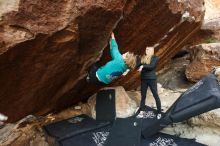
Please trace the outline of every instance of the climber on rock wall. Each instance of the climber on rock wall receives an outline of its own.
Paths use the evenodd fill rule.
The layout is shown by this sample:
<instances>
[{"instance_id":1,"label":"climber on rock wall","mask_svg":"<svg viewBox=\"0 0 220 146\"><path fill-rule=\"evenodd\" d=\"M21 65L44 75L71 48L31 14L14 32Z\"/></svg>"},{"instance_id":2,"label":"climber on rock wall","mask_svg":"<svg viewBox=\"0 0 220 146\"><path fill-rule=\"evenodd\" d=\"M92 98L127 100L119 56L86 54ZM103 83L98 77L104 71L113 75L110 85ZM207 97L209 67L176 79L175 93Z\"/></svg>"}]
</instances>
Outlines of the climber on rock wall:
<instances>
[{"instance_id":1,"label":"climber on rock wall","mask_svg":"<svg viewBox=\"0 0 220 146\"><path fill-rule=\"evenodd\" d=\"M123 54L121 54L118 48L118 46L114 36L114 33L111 34L110 47L110 53L112 58L113 59L105 64L105 65L98 68L95 64L93 65L92 65L91 69L90 69L86 79L88 83L102 84L104 85L109 84L114 80L118 78L118 77L122 75L126 75L129 71L130 69L134 69L135 67L136 61L136 57L133 53L127 52Z\"/></svg>"},{"instance_id":2,"label":"climber on rock wall","mask_svg":"<svg viewBox=\"0 0 220 146\"><path fill-rule=\"evenodd\" d=\"M140 60L140 64L138 65L139 67L138 71L141 71L141 97L140 108L138 109L138 113L143 111L144 110L146 97L148 87L150 87L151 91L156 102L157 110L157 118L160 119L161 117L161 103L160 99L158 95L157 84L156 67L158 61L158 57L154 55L154 47L146 47L146 54L142 56L139 60Z\"/></svg>"}]
</instances>

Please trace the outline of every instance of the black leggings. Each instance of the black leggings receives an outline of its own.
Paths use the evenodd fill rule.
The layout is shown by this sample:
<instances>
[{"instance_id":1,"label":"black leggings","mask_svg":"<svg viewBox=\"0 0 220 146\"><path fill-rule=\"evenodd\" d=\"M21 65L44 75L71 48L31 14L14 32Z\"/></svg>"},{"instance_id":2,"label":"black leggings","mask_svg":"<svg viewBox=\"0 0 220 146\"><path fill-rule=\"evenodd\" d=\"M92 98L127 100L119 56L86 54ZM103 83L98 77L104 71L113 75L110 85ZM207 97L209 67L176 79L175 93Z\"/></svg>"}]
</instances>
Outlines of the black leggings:
<instances>
[{"instance_id":1,"label":"black leggings","mask_svg":"<svg viewBox=\"0 0 220 146\"><path fill-rule=\"evenodd\" d=\"M146 96L147 92L148 86L150 87L151 91L156 102L157 110L158 113L162 112L161 111L161 104L159 96L158 97L157 84L156 79L141 79L141 100L140 107L142 110L145 105Z\"/></svg>"},{"instance_id":2,"label":"black leggings","mask_svg":"<svg viewBox=\"0 0 220 146\"><path fill-rule=\"evenodd\" d=\"M100 82L96 76L96 71L97 73L98 67L97 68L96 64L93 64L90 69L88 75L89 79L87 81L90 83L98 85L106 85L104 83Z\"/></svg>"}]
</instances>

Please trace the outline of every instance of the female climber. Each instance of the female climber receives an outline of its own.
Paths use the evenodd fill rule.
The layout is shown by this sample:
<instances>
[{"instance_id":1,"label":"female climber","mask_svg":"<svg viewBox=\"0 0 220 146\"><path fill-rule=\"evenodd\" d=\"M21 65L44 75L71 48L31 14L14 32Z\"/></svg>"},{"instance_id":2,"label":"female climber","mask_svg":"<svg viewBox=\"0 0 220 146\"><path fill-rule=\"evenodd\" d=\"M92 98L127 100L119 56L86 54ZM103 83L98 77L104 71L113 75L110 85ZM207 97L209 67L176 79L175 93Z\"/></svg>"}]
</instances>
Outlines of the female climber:
<instances>
[{"instance_id":1,"label":"female climber","mask_svg":"<svg viewBox=\"0 0 220 146\"><path fill-rule=\"evenodd\" d=\"M158 61L158 57L154 55L154 48L152 47L146 47L146 54L141 57L141 64L139 68L139 71L141 71L141 100L140 105L139 112L144 110L145 105L146 95L148 87L150 87L151 91L156 102L157 110L157 119L160 119L161 117L161 104L160 99L158 95L157 86L157 79L155 71L156 70L156 66Z\"/></svg>"},{"instance_id":2,"label":"female climber","mask_svg":"<svg viewBox=\"0 0 220 146\"><path fill-rule=\"evenodd\" d=\"M92 65L92 66L87 76L87 82L91 83L100 84L109 84L114 80L120 76L122 75L126 75L129 71L129 68L134 70L136 62L136 57L133 53L127 52L123 54L122 54L119 52L117 43L114 36L114 33L111 34L110 47L110 52L112 59L112 60L108 62L103 66L98 68L96 65Z\"/></svg>"}]
</instances>

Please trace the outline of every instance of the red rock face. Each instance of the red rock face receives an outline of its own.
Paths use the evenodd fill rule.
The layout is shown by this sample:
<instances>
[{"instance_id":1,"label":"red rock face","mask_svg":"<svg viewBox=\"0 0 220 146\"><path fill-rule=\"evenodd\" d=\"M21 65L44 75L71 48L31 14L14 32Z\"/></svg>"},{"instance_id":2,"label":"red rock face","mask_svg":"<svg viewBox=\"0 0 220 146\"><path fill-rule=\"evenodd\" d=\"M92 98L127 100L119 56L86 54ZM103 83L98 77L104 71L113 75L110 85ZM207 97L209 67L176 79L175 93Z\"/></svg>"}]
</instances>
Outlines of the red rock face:
<instances>
[{"instance_id":1,"label":"red rock face","mask_svg":"<svg viewBox=\"0 0 220 146\"><path fill-rule=\"evenodd\" d=\"M116 29L116 37L119 42L119 46L122 53L129 51L135 52L137 54L143 54L146 46L155 46L156 55L160 57L158 68L158 70L168 63L168 62L187 42L192 36L200 27L200 21L203 17L204 14L202 5L203 1L188 1L184 3L179 3L174 0L168 0L169 4L157 1L151 2L144 1L138 2L131 1L126 5L124 19L121 20ZM116 83L113 83L113 86L124 85L125 89L130 90L140 85L139 72L136 71L127 75L127 77L119 79ZM191 22L187 21L182 22L182 14L186 9L189 10L190 14L195 17L195 21ZM102 59L107 58L108 54L106 49ZM185 19L190 19L190 16L187 18ZM132 12L131 7L133 10Z\"/></svg>"},{"instance_id":2,"label":"red rock face","mask_svg":"<svg viewBox=\"0 0 220 146\"><path fill-rule=\"evenodd\" d=\"M214 66L220 66L220 43L213 43L209 44L204 44L198 45L191 47L188 49L190 53L191 57L191 64L187 66L186 71L186 76L190 81L195 82L199 80L203 77L209 74L212 70Z\"/></svg>"},{"instance_id":3,"label":"red rock face","mask_svg":"<svg viewBox=\"0 0 220 146\"><path fill-rule=\"evenodd\" d=\"M33 0L20 0L19 6L17 11L12 11L4 14L0 26L0 81L1 87L0 98L0 111L8 116L10 121L15 121L29 114L41 115L53 110L61 109L88 97L101 87L90 85L85 82L86 73L90 65L100 56L102 51L107 45L110 34L113 29L117 38L121 52L132 51L138 54L143 54L145 46L156 46L156 54L160 57L159 70L178 51L197 30L200 26L204 14L202 1L192 0L186 2L166 1L168 2L158 0L154 1L132 0L125 1L117 0L87 0L83 1L79 0L68 0L64 1L60 0L53 1L43 0L31 1ZM123 85L127 89L131 89L138 85L137 81L139 74L135 73L130 73L127 77L118 80L110 86ZM193 22L182 21L182 14L187 9L190 13L190 18L193 17ZM108 60L108 48L106 48L99 63L102 64Z\"/></svg>"}]
</instances>

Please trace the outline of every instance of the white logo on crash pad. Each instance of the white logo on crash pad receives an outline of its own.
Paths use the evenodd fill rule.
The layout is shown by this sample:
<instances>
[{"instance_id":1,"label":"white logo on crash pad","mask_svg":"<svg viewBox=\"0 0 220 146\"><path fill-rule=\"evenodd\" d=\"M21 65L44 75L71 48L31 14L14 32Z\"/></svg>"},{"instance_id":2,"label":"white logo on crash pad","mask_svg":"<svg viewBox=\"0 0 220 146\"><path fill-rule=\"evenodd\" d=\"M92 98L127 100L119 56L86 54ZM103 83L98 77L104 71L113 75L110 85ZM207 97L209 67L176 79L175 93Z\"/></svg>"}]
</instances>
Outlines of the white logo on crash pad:
<instances>
[{"instance_id":1,"label":"white logo on crash pad","mask_svg":"<svg viewBox=\"0 0 220 146\"><path fill-rule=\"evenodd\" d=\"M155 141L149 144L149 146L178 146L174 141L173 139L169 138L164 138L158 137Z\"/></svg>"},{"instance_id":2,"label":"white logo on crash pad","mask_svg":"<svg viewBox=\"0 0 220 146\"><path fill-rule=\"evenodd\" d=\"M105 132L101 131L103 132L95 132L93 133L93 137L92 137L97 146L104 146L105 141L107 140L107 136L109 135L109 132Z\"/></svg>"}]
</instances>

